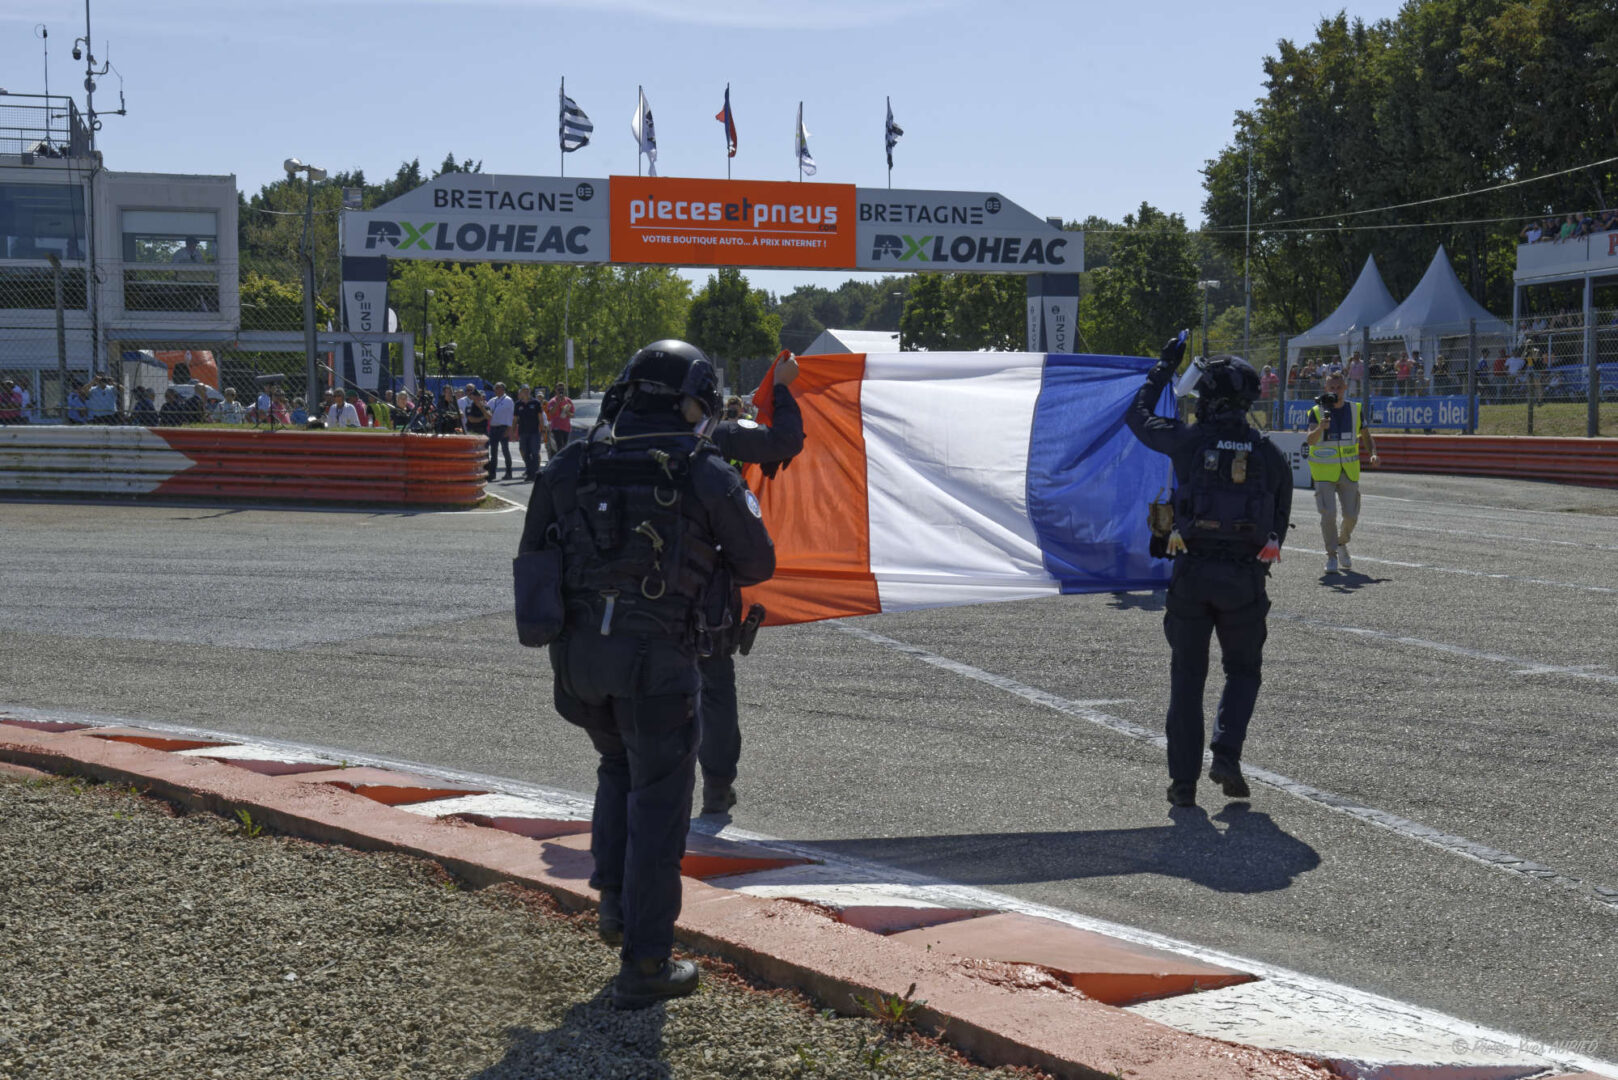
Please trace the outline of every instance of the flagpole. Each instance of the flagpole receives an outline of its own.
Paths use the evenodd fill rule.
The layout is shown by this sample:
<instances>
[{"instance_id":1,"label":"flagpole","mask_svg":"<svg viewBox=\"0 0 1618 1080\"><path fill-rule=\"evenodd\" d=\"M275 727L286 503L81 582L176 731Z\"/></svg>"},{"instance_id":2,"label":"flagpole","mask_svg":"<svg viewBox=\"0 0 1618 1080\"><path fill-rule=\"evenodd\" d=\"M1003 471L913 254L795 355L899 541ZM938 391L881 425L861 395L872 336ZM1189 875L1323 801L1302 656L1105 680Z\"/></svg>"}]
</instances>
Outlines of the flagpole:
<instances>
[{"instance_id":1,"label":"flagpole","mask_svg":"<svg viewBox=\"0 0 1618 1080\"><path fill-rule=\"evenodd\" d=\"M798 163L798 179L801 184L803 180L803 146L802 141L803 123L802 116L803 106L800 100L797 117L797 128L794 133L795 153Z\"/></svg>"},{"instance_id":2,"label":"flagpole","mask_svg":"<svg viewBox=\"0 0 1618 1080\"><path fill-rule=\"evenodd\" d=\"M637 85L637 121L642 131L638 137L637 158L637 177L642 176L642 152L639 144L644 142L643 86Z\"/></svg>"},{"instance_id":3,"label":"flagpole","mask_svg":"<svg viewBox=\"0 0 1618 1080\"><path fill-rule=\"evenodd\" d=\"M726 131L726 137L727 153L726 157L727 171L727 180L731 179L731 167L732 153L729 138L731 129L734 125L729 99L729 86L727 83L725 98L727 120Z\"/></svg>"},{"instance_id":4,"label":"flagpole","mask_svg":"<svg viewBox=\"0 0 1618 1080\"><path fill-rule=\"evenodd\" d=\"M565 75L561 79L559 91L559 177L565 177L565 146L562 135L561 120L563 105L562 103L565 99Z\"/></svg>"}]
</instances>

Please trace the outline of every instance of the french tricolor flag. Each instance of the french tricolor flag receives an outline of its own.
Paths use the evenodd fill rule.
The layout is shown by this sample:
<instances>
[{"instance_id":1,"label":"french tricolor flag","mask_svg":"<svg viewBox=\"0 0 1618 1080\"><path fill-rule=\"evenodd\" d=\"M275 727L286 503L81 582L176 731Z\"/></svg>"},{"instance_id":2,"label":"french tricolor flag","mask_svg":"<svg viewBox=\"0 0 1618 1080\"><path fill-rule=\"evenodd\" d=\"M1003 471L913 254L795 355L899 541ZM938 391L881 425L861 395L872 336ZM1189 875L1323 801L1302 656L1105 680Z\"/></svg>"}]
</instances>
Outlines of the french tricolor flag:
<instances>
[{"instance_id":1,"label":"french tricolor flag","mask_svg":"<svg viewBox=\"0 0 1618 1080\"><path fill-rule=\"evenodd\" d=\"M799 357L800 374L792 389L804 416L805 449L789 466L766 478L756 465L745 470L777 548L777 573L772 580L745 592L747 601L765 604L770 625L924 608L1077 593L1155 589L1167 585L1170 563L1148 555L1147 504L1173 483L1169 458L1147 450L1124 426L1123 416L1153 361L1144 358L1058 354L904 352ZM1172 397L1166 390L1158 410L1174 416ZM772 379L766 378L756 400L769 402Z\"/></svg>"}]
</instances>

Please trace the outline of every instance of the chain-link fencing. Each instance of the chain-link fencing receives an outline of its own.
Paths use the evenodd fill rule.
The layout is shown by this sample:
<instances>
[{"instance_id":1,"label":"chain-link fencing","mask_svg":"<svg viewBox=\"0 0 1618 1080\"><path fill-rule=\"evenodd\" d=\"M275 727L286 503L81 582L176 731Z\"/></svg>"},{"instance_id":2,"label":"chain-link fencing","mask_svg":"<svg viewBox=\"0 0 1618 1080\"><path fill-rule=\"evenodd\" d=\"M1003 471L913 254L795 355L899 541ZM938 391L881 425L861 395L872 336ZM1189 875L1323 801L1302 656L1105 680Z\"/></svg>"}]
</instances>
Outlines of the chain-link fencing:
<instances>
[{"instance_id":1,"label":"chain-link fencing","mask_svg":"<svg viewBox=\"0 0 1618 1080\"><path fill-rule=\"evenodd\" d=\"M1331 374L1343 376L1348 397L1368 404L1372 425L1379 430L1425 433L1472 433L1492 435L1618 436L1618 309L1594 311L1588 322L1582 311L1539 314L1522 319L1515 334L1481 334L1473 324L1427 327L1407 339L1373 340L1365 333L1336 347L1292 349L1285 335L1209 341L1206 353L1244 355L1261 374L1262 395L1253 412L1261 425L1276 429L1301 429Z\"/></svg>"}]
</instances>

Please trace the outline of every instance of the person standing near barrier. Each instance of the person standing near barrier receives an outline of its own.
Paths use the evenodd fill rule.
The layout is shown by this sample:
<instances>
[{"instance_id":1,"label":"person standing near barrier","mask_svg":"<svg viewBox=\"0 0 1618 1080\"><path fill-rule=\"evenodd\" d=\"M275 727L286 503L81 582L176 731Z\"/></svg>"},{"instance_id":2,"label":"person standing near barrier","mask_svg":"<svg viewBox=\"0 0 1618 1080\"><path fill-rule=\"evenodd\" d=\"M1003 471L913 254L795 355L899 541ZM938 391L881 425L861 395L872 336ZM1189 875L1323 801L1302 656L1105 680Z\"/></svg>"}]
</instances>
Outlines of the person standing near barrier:
<instances>
[{"instance_id":1,"label":"person standing near barrier","mask_svg":"<svg viewBox=\"0 0 1618 1080\"><path fill-rule=\"evenodd\" d=\"M740 589L723 574L717 576L704 603L705 625L711 628L700 668L702 680L701 736L698 757L703 780L701 814L722 814L738 802L733 783L737 777L741 745L734 655L749 648L764 612L760 607L757 618L749 620L744 613ZM735 464L752 463L772 468L789 461L801 451L804 442L802 415L788 387L798 376L798 362L788 353L775 365L769 426L739 416L721 421L710 436L720 455Z\"/></svg>"},{"instance_id":2,"label":"person standing near barrier","mask_svg":"<svg viewBox=\"0 0 1618 1080\"><path fill-rule=\"evenodd\" d=\"M613 986L613 1005L633 1009L694 992L699 978L694 962L672 960L674 924L681 908L681 866L689 824L697 742L696 604L717 571L726 570L742 585L764 581L774 573L774 550L756 501L736 471L701 441L694 428L709 425L720 406L714 369L701 351L683 341L655 342L637 352L607 395L616 405L589 434L550 461L533 489L517 560L519 631L527 645L549 644L556 708L564 720L585 729L600 757L591 832L592 886L600 891L599 936L620 946L621 967ZM524 615L538 609L546 620L541 628L524 633ZM540 599L533 608L523 604L538 576Z\"/></svg>"},{"instance_id":3,"label":"person standing near barrier","mask_svg":"<svg viewBox=\"0 0 1618 1080\"><path fill-rule=\"evenodd\" d=\"M571 427L571 420L575 413L575 405L567 395L565 384L560 383L555 386L553 395L545 404L546 417L552 444L552 453L559 453L569 442Z\"/></svg>"},{"instance_id":4,"label":"person standing near barrier","mask_svg":"<svg viewBox=\"0 0 1618 1080\"><path fill-rule=\"evenodd\" d=\"M97 375L87 397L87 401L90 418L89 422L93 424L116 424L118 420L118 392L106 375Z\"/></svg>"},{"instance_id":5,"label":"person standing near barrier","mask_svg":"<svg viewBox=\"0 0 1618 1080\"><path fill-rule=\"evenodd\" d=\"M518 399L513 410L518 435L519 453L524 465L523 482L534 482L540 467L540 446L543 435L543 404L534 399L531 387L523 386L518 390Z\"/></svg>"},{"instance_id":6,"label":"person standing near barrier","mask_svg":"<svg viewBox=\"0 0 1618 1080\"><path fill-rule=\"evenodd\" d=\"M1292 481L1287 457L1248 422L1247 412L1259 392L1258 374L1241 358L1197 359L1181 381L1180 394L1196 394L1196 425L1156 415L1156 405L1182 359L1186 333L1168 343L1125 416L1130 430L1149 448L1170 457L1176 478L1173 527L1166 544L1173 561L1163 627L1172 652L1170 700L1165 724L1169 775L1168 800L1177 807L1193 806L1203 755L1204 720L1203 705L1211 636L1218 634L1225 678L1210 747L1214 758L1208 776L1230 798L1249 798L1250 790L1240 768L1242 748L1261 682L1261 665L1270 605L1265 586L1270 564L1278 560L1291 509Z\"/></svg>"},{"instance_id":7,"label":"person standing near barrier","mask_svg":"<svg viewBox=\"0 0 1618 1080\"><path fill-rule=\"evenodd\" d=\"M488 436L489 440L489 457L486 477L491 481L495 480L498 470L497 460L499 452L504 451L506 468L504 478L511 481L513 469L510 445L508 439L514 416L515 403L506 393L505 383L496 382L493 395L486 404L490 416Z\"/></svg>"},{"instance_id":8,"label":"person standing near barrier","mask_svg":"<svg viewBox=\"0 0 1618 1080\"><path fill-rule=\"evenodd\" d=\"M1345 401L1346 385L1341 376L1333 375L1326 379L1322 393L1308 413L1308 429L1305 439L1326 554L1325 573L1331 574L1352 569L1353 562L1347 547L1360 512L1359 478L1361 448L1369 453L1372 466L1379 464L1374 440L1363 422L1361 402ZM1341 521L1337 516L1341 504Z\"/></svg>"}]
</instances>

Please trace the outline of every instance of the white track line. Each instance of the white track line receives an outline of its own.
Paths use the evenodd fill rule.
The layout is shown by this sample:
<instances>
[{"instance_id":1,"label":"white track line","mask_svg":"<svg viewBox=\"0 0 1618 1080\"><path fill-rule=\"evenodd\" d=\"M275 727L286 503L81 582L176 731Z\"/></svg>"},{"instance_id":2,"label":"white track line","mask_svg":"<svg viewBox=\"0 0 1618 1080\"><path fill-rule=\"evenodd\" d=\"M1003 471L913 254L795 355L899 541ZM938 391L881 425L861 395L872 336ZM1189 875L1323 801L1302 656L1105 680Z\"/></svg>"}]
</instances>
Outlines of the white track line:
<instances>
[{"instance_id":1,"label":"white track line","mask_svg":"<svg viewBox=\"0 0 1618 1080\"><path fill-rule=\"evenodd\" d=\"M1577 590L1609 595L1618 594L1618 588L1591 585L1526 577L1508 574L1389 559L1360 555L1354 555L1355 562L1372 563L1486 579L1508 581L1525 584ZM1322 556L1326 554L1325 550L1297 547L1288 544L1286 551Z\"/></svg>"},{"instance_id":2,"label":"white track line","mask_svg":"<svg viewBox=\"0 0 1618 1080\"><path fill-rule=\"evenodd\" d=\"M1445 528L1380 521L1371 521L1361 518L1355 527L1360 530L1371 528L1397 529L1435 533L1468 539L1487 539L1512 541L1537 546L1546 545L1605 551L1618 551L1618 545L1612 545L1554 539L1542 536L1530 537L1480 532L1464 529Z\"/></svg>"},{"instance_id":3,"label":"white track line","mask_svg":"<svg viewBox=\"0 0 1618 1080\"><path fill-rule=\"evenodd\" d=\"M1552 664L1411 636L1352 626L1336 624L1306 616L1272 611L1271 617L1323 630L1369 638L1482 661L1507 665L1514 668L1513 674L1522 676L1554 674L1618 685L1618 675L1605 673L1593 665L1564 666Z\"/></svg>"},{"instance_id":4,"label":"white track line","mask_svg":"<svg viewBox=\"0 0 1618 1080\"><path fill-rule=\"evenodd\" d=\"M1618 915L1618 890L1587 882L1544 865L1433 828L1244 762L1243 775L1336 813L1347 815L1404 837L1518 877L1578 893L1603 909ZM1067 699L847 623L830 622L827 627L910 656L922 662L995 687L1042 706L1083 720L1157 747L1166 746L1165 737L1136 723L1100 712L1090 704Z\"/></svg>"},{"instance_id":5,"label":"white track line","mask_svg":"<svg viewBox=\"0 0 1618 1080\"><path fill-rule=\"evenodd\" d=\"M1616 1073L1617 1065L1474 1024L1458 1018L1267 963L1208 948L1135 927L1115 923L972 886L957 885L941 879L853 857L830 855L822 848L807 846L727 825L717 829L697 818L692 830L737 841L762 844L815 861L824 874L912 895L940 906L1000 910L1050 919L1073 927L1250 973L1287 991L1345 1008L1442 1030L1461 1043L1537 1055L1562 1070ZM193 727L83 713L0 705L0 714L24 719L67 721L103 726L135 727L228 743L243 742L258 747L277 747L300 756L408 772L462 784L527 801L536 813L555 813L562 817L589 819L592 801L588 796L501 778L315 745L257 738ZM1074 707L1079 716L1089 707L1029 688L1032 694ZM430 815L432 803L399 808ZM947 669L975 668L946 661ZM459 805L459 799L443 800L444 808ZM906 652L924 652L905 645Z\"/></svg>"}]
</instances>

